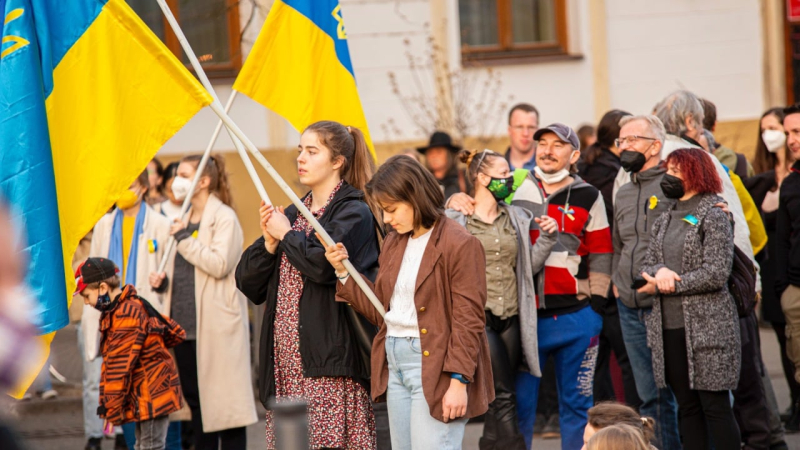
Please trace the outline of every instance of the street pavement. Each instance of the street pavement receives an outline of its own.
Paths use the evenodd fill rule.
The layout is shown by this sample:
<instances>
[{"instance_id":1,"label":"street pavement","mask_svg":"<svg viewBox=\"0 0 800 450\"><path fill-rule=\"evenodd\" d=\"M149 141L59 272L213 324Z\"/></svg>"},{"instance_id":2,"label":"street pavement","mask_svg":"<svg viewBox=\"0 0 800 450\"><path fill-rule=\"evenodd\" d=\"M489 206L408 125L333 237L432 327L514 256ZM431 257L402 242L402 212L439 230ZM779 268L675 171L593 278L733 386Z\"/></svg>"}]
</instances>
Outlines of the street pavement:
<instances>
[{"instance_id":1,"label":"street pavement","mask_svg":"<svg viewBox=\"0 0 800 450\"><path fill-rule=\"evenodd\" d=\"M7 397L0 401L0 409L3 413L3 417L16 429L30 450L81 450L85 444L83 433L80 380L82 371L82 365L77 349L75 329L70 326L58 332L52 345L52 364L66 379L66 384L54 380L54 387L60 394L57 399L47 400L35 399L24 402L17 402ZM761 330L762 350L765 364L771 377L781 411L789 406L790 398L788 389L780 364L779 348L774 334L770 327ZM264 410L259 406L259 415L262 419L257 423L248 427L248 449L257 450L264 449ZM482 424L468 424L463 445L464 450L477 450L479 437L482 431ZM560 440L548 440L534 439L533 450L560 450ZM787 443L790 449L800 450L800 434L787 435ZM102 449L113 449L113 440L105 440Z\"/></svg>"}]
</instances>

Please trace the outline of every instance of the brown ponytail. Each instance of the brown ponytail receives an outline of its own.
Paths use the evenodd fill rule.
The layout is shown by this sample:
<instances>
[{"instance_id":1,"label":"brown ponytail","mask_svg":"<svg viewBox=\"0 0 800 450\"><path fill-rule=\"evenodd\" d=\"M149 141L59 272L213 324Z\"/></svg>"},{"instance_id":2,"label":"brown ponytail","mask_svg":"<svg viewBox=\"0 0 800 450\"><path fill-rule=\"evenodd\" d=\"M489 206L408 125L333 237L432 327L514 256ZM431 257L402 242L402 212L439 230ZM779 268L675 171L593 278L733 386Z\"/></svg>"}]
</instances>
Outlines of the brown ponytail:
<instances>
[{"instance_id":1,"label":"brown ponytail","mask_svg":"<svg viewBox=\"0 0 800 450\"><path fill-rule=\"evenodd\" d=\"M310 125L303 132L313 131L321 143L330 150L332 163L340 156L345 160L340 170L340 175L343 180L360 191L364 192L367 184L374 174L376 170L375 162L366 143L363 133L357 127L345 126L335 121L321 121ZM381 215L379 206L370 199L365 198L374 216L379 219Z\"/></svg>"},{"instance_id":2,"label":"brown ponytail","mask_svg":"<svg viewBox=\"0 0 800 450\"><path fill-rule=\"evenodd\" d=\"M503 156L493 151L487 149L482 151L463 149L458 153L458 157L461 162L466 164L468 177L471 185L475 187L475 183L478 173L484 173L493 163L493 158L502 158Z\"/></svg>"},{"instance_id":3,"label":"brown ponytail","mask_svg":"<svg viewBox=\"0 0 800 450\"><path fill-rule=\"evenodd\" d=\"M225 168L225 162L223 157L219 155L211 155L202 174L210 178L209 188L209 192L215 194L226 206L233 207L233 204L228 175ZM192 164L197 170L201 170L198 167L203 155L191 155L183 158L180 162L186 162Z\"/></svg>"}]
</instances>

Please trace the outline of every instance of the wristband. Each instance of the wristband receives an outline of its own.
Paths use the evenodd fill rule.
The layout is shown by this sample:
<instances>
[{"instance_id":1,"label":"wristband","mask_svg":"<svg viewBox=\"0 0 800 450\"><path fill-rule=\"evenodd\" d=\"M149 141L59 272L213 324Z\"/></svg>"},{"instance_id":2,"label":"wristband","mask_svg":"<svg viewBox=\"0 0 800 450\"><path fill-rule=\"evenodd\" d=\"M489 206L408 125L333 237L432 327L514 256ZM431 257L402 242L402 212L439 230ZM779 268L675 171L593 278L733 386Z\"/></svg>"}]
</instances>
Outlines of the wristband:
<instances>
[{"instance_id":1,"label":"wristband","mask_svg":"<svg viewBox=\"0 0 800 450\"><path fill-rule=\"evenodd\" d=\"M340 277L338 273L337 272L336 276L338 280L344 280L350 276L349 272L345 272L345 275L341 276Z\"/></svg>"},{"instance_id":2,"label":"wristband","mask_svg":"<svg viewBox=\"0 0 800 450\"><path fill-rule=\"evenodd\" d=\"M457 380L463 384L469 384L469 382L463 375L456 373L451 373L451 378Z\"/></svg>"}]
</instances>

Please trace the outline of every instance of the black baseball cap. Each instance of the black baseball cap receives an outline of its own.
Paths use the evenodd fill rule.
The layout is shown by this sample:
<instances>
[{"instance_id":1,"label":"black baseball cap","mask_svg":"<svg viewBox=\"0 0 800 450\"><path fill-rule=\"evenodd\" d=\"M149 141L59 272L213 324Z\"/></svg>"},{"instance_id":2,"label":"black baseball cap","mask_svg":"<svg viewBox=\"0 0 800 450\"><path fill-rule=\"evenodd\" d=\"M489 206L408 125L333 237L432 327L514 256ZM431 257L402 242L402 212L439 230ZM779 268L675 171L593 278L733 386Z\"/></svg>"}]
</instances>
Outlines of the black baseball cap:
<instances>
[{"instance_id":1,"label":"black baseball cap","mask_svg":"<svg viewBox=\"0 0 800 450\"><path fill-rule=\"evenodd\" d=\"M104 258L95 258L93 257L88 259L78 267L75 273L76 285L76 289L73 295L78 295L90 284L106 280L116 275L120 272L116 265L111 260Z\"/></svg>"}]
</instances>

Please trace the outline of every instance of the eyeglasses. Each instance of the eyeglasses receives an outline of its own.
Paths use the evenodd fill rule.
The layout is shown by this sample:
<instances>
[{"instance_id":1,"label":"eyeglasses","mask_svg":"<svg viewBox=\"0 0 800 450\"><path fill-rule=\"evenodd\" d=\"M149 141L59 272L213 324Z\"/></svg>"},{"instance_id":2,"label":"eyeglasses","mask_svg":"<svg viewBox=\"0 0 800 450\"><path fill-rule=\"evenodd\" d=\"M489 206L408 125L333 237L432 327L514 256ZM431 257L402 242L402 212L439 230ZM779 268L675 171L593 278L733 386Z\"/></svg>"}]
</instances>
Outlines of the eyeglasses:
<instances>
[{"instance_id":1,"label":"eyeglasses","mask_svg":"<svg viewBox=\"0 0 800 450\"><path fill-rule=\"evenodd\" d=\"M628 136L621 138L615 139L614 143L616 147L620 148L622 144L629 144L634 145L639 139L654 141L658 139L650 137L631 135L632 136Z\"/></svg>"}]
</instances>

